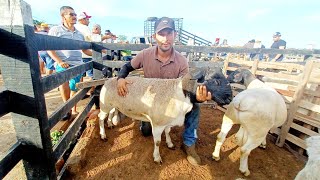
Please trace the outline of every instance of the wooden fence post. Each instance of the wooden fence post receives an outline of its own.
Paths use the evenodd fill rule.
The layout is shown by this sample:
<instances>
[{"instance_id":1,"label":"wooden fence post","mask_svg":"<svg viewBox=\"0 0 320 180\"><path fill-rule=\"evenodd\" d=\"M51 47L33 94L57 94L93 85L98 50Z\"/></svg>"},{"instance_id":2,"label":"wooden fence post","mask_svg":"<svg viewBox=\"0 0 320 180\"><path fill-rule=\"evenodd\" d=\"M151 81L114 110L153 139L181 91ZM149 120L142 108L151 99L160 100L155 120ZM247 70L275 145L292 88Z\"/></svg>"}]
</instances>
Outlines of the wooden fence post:
<instances>
[{"instance_id":1,"label":"wooden fence post","mask_svg":"<svg viewBox=\"0 0 320 180\"><path fill-rule=\"evenodd\" d=\"M101 51L98 51L94 48L97 46L93 45L92 53L93 61L97 62L101 64L103 64L102 55ZM102 75L101 71L94 68L93 71L93 75L94 79L101 79L103 78ZM102 47L102 43L100 42L98 42L100 43L96 42L94 43L99 45L100 44ZM110 51L109 49L108 52Z\"/></svg>"},{"instance_id":2,"label":"wooden fence post","mask_svg":"<svg viewBox=\"0 0 320 180\"><path fill-rule=\"evenodd\" d=\"M288 110L288 114L287 119L285 123L281 128L281 131L279 136L278 137L276 144L281 147L284 145L285 141L286 138L292 123L295 115L297 111L299 103L301 100L302 96L304 92L305 87L309 79L310 75L312 71L314 61L308 61L305 66L305 67L302 78L296 90L291 103Z\"/></svg>"},{"instance_id":3,"label":"wooden fence post","mask_svg":"<svg viewBox=\"0 0 320 180\"><path fill-rule=\"evenodd\" d=\"M37 42L34 41L34 33L33 22L31 12L31 7L26 3L20 0L0 0L0 8L3 12L0 18L0 40L3 45L0 50L0 65L2 69L2 73L5 87L9 92L10 98L10 108L12 119L16 134L17 140L23 144L23 153L22 157L27 179L56 179L54 163L52 159L52 146L50 136L50 130L48 124L47 114L44 95L41 85L41 74L40 76L37 48Z\"/></svg>"},{"instance_id":4,"label":"wooden fence post","mask_svg":"<svg viewBox=\"0 0 320 180\"><path fill-rule=\"evenodd\" d=\"M226 59L224 61L223 69L223 73L226 77L227 75L227 69L229 64L230 54L231 53L228 53Z\"/></svg>"},{"instance_id":5,"label":"wooden fence post","mask_svg":"<svg viewBox=\"0 0 320 180\"><path fill-rule=\"evenodd\" d=\"M252 74L255 75L256 75L256 72L258 68L259 60L257 59L255 59L252 66L251 71Z\"/></svg>"}]
</instances>

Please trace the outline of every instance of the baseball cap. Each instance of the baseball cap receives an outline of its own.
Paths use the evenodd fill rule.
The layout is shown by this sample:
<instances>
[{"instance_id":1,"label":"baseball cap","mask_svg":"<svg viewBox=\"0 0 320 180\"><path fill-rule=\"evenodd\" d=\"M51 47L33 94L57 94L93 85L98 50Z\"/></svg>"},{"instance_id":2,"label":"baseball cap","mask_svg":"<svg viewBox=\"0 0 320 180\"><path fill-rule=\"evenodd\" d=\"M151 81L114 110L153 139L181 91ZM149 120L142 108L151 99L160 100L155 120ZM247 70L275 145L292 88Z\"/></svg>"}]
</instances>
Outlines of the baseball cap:
<instances>
[{"instance_id":1,"label":"baseball cap","mask_svg":"<svg viewBox=\"0 0 320 180\"><path fill-rule=\"evenodd\" d=\"M172 18L165 17L163 17L159 19L155 22L154 31L155 29L155 33L157 33L162 30L166 28L171 28L169 29L175 30L175 25L174 20L170 19Z\"/></svg>"},{"instance_id":2,"label":"baseball cap","mask_svg":"<svg viewBox=\"0 0 320 180\"><path fill-rule=\"evenodd\" d=\"M93 16L89 16L86 12L82 12L81 14L80 12L80 16L79 14L78 19L82 19L87 18L88 19L92 17Z\"/></svg>"},{"instance_id":3,"label":"baseball cap","mask_svg":"<svg viewBox=\"0 0 320 180\"><path fill-rule=\"evenodd\" d=\"M44 28L50 27L47 25L49 24L44 23L41 23L40 26Z\"/></svg>"},{"instance_id":4,"label":"baseball cap","mask_svg":"<svg viewBox=\"0 0 320 180\"><path fill-rule=\"evenodd\" d=\"M275 36L281 36L281 33L280 32L276 32L272 35Z\"/></svg>"}]
</instances>

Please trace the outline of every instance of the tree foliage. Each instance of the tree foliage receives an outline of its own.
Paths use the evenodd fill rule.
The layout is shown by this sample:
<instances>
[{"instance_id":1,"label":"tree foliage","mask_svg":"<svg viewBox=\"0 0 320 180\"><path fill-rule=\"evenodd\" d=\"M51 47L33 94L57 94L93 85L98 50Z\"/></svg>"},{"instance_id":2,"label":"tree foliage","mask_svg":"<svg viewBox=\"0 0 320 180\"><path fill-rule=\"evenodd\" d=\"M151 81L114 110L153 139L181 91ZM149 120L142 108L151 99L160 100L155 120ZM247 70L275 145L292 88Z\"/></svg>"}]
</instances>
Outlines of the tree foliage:
<instances>
[{"instance_id":1,"label":"tree foliage","mask_svg":"<svg viewBox=\"0 0 320 180\"><path fill-rule=\"evenodd\" d=\"M118 41L122 41L123 42L127 41L127 36L125 35L119 35L118 37Z\"/></svg>"}]
</instances>

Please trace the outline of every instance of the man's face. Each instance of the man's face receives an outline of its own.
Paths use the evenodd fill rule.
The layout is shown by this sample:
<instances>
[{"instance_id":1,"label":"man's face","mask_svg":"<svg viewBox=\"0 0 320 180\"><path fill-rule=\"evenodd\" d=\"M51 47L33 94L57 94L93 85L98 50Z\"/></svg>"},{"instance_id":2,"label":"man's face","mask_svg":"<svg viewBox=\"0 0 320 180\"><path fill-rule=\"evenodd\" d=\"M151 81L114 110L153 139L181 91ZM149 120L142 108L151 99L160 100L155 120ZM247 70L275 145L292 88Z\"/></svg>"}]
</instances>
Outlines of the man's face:
<instances>
[{"instance_id":1,"label":"man's face","mask_svg":"<svg viewBox=\"0 0 320 180\"><path fill-rule=\"evenodd\" d=\"M273 36L273 41L275 42L280 40L280 36Z\"/></svg>"},{"instance_id":2,"label":"man's face","mask_svg":"<svg viewBox=\"0 0 320 180\"><path fill-rule=\"evenodd\" d=\"M101 29L98 27L93 27L92 32L94 34L101 34Z\"/></svg>"},{"instance_id":3,"label":"man's face","mask_svg":"<svg viewBox=\"0 0 320 180\"><path fill-rule=\"evenodd\" d=\"M174 40L176 36L176 32L172 29L168 28L166 28L153 35L153 37L156 41L159 48L164 52L168 51L172 48L174 41Z\"/></svg>"},{"instance_id":4,"label":"man's face","mask_svg":"<svg viewBox=\"0 0 320 180\"><path fill-rule=\"evenodd\" d=\"M71 24L76 24L77 18L77 14L73 11L75 10L70 9L66 9L64 13L65 14L62 14L63 23L64 22Z\"/></svg>"}]
</instances>

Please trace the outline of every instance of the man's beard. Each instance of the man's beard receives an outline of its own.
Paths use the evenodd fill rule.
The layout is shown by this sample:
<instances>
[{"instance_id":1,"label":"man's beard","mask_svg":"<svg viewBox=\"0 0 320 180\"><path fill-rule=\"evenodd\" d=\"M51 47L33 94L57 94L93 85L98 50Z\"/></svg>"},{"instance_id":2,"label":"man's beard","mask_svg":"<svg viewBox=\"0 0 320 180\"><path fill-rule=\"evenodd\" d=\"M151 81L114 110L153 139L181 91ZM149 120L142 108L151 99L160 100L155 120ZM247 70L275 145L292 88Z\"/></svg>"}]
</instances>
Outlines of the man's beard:
<instances>
[{"instance_id":1,"label":"man's beard","mask_svg":"<svg viewBox=\"0 0 320 180\"><path fill-rule=\"evenodd\" d=\"M159 46L159 48L162 52L166 52L171 50L172 47L171 44L169 48L166 48L166 49L161 46Z\"/></svg>"}]
</instances>

